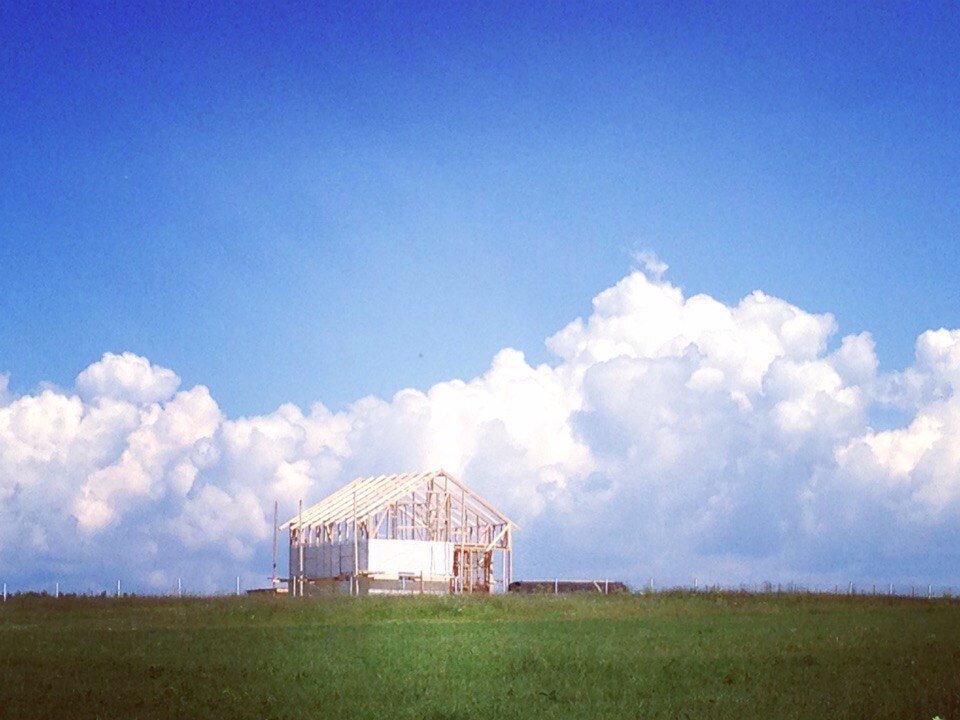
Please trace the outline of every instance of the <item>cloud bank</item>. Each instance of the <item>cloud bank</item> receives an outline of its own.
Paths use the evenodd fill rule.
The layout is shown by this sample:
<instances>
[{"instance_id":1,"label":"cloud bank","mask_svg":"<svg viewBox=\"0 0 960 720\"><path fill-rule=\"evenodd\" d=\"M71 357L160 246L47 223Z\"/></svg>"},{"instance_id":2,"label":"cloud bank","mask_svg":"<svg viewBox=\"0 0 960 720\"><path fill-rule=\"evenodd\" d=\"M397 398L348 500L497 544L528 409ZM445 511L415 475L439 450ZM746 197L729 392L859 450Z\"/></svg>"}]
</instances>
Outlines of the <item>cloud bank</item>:
<instances>
[{"instance_id":1,"label":"cloud bank","mask_svg":"<svg viewBox=\"0 0 960 720\"><path fill-rule=\"evenodd\" d=\"M899 373L881 374L869 333L838 338L834 317L810 313L758 290L731 307L703 294L689 297L663 277L666 265L644 257L644 266L594 298L589 317L574 320L546 341L555 361L532 367L517 349L500 350L482 376L400 391L390 401L366 396L339 413L316 403L306 411L288 404L267 415L228 419L204 385L183 389L175 372L130 353L107 354L78 374L73 390L48 388L17 397L0 374L0 569L11 585L36 586L56 579L77 591L108 587L117 576L141 590L168 591L180 576L196 591L227 588L238 573L247 586L264 584L269 573L273 500L291 515L299 498L313 502L356 475L442 467L461 477L525 526L517 547L520 576L621 577L639 584L652 576L662 583L792 581L826 585L846 581L951 583L960 547L960 330L931 330L917 338L915 364ZM905 420L893 429L873 429L872 418L892 411Z\"/></svg>"}]
</instances>

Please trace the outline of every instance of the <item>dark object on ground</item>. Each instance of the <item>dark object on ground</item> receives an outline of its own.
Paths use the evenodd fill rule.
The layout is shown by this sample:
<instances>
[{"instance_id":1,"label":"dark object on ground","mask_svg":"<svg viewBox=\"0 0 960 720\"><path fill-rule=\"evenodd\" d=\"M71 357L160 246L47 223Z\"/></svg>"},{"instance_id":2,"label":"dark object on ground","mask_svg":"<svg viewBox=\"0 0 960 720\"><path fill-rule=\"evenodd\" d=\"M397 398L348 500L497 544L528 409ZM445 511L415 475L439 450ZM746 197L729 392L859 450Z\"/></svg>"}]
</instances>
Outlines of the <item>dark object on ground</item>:
<instances>
[{"instance_id":1,"label":"dark object on ground","mask_svg":"<svg viewBox=\"0 0 960 720\"><path fill-rule=\"evenodd\" d=\"M510 583L509 592L546 594L553 593L599 593L604 594L629 592L628 587L623 582L606 580L590 581L541 580L533 581L518 581Z\"/></svg>"}]
</instances>

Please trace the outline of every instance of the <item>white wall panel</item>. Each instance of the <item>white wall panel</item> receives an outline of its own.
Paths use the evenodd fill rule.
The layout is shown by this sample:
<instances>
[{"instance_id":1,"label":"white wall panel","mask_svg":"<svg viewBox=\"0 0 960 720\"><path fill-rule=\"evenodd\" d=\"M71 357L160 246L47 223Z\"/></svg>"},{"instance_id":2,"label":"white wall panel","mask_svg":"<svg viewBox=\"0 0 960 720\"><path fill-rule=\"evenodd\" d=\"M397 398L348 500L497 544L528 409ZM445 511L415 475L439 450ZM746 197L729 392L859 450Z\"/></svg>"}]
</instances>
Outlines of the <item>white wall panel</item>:
<instances>
[{"instance_id":1,"label":"white wall panel","mask_svg":"<svg viewBox=\"0 0 960 720\"><path fill-rule=\"evenodd\" d=\"M361 539L358 543L360 572L395 575L402 573L429 576L448 576L452 574L454 544L440 541L376 539L368 541ZM332 543L304 546L304 573L311 578L332 578L353 573L354 567L353 555L354 547L352 542ZM290 547L290 569L292 575L299 575L299 547Z\"/></svg>"},{"instance_id":2,"label":"white wall panel","mask_svg":"<svg viewBox=\"0 0 960 720\"><path fill-rule=\"evenodd\" d=\"M452 573L453 544L449 542L410 540L375 539L370 541L368 572L373 573L396 574L402 573L422 574L426 576L446 576Z\"/></svg>"}]
</instances>

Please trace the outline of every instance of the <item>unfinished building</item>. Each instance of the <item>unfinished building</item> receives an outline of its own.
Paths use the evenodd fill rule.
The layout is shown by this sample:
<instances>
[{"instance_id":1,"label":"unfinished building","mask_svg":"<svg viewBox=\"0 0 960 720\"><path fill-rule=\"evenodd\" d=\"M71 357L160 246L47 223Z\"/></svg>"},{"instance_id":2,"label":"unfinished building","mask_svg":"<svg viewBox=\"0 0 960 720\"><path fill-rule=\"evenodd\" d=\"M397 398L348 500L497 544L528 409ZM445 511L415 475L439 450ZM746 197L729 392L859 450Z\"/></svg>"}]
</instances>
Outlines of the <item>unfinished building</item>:
<instances>
[{"instance_id":1,"label":"unfinished building","mask_svg":"<svg viewBox=\"0 0 960 720\"><path fill-rule=\"evenodd\" d=\"M363 594L392 593L483 593L504 592L512 579L513 534L519 527L485 500L444 470L357 478L312 507L304 508L280 527L289 531L289 585L291 596L310 594L326 590Z\"/></svg>"}]
</instances>

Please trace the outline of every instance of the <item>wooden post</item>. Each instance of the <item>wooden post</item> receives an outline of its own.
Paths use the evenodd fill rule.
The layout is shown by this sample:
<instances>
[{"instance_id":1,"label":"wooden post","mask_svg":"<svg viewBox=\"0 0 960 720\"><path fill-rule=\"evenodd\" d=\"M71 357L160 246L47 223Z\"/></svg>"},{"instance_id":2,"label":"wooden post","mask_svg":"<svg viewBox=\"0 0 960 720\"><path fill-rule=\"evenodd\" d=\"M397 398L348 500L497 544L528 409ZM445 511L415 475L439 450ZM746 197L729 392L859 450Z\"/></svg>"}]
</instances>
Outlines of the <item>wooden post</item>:
<instances>
[{"instance_id":1,"label":"wooden post","mask_svg":"<svg viewBox=\"0 0 960 720\"><path fill-rule=\"evenodd\" d=\"M509 574L508 579L508 587L513 581L514 576L513 555L513 537L512 526L508 534L508 550L507 550Z\"/></svg>"},{"instance_id":2,"label":"wooden post","mask_svg":"<svg viewBox=\"0 0 960 720\"><path fill-rule=\"evenodd\" d=\"M502 553L502 572L503 592L507 593L509 589L507 571L507 551L504 549Z\"/></svg>"},{"instance_id":3,"label":"wooden post","mask_svg":"<svg viewBox=\"0 0 960 720\"><path fill-rule=\"evenodd\" d=\"M462 489L461 504L461 518L460 539L461 543L460 556L460 592L463 593L466 576L465 546L466 520L465 490Z\"/></svg>"},{"instance_id":4,"label":"wooden post","mask_svg":"<svg viewBox=\"0 0 960 720\"><path fill-rule=\"evenodd\" d=\"M299 502L297 537L299 557L300 598L303 596L303 586L302 581L304 570L304 557L303 534L302 516L303 508L302 498Z\"/></svg>"},{"instance_id":5,"label":"wooden post","mask_svg":"<svg viewBox=\"0 0 960 720\"><path fill-rule=\"evenodd\" d=\"M359 597L359 586L358 579L359 567L358 544L357 504L356 490L353 494L353 534L354 556L354 570L353 575L355 580L354 584L355 588L355 594Z\"/></svg>"}]
</instances>

